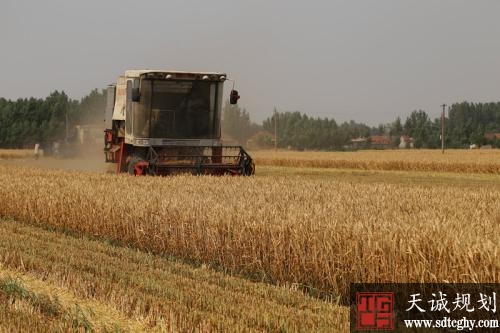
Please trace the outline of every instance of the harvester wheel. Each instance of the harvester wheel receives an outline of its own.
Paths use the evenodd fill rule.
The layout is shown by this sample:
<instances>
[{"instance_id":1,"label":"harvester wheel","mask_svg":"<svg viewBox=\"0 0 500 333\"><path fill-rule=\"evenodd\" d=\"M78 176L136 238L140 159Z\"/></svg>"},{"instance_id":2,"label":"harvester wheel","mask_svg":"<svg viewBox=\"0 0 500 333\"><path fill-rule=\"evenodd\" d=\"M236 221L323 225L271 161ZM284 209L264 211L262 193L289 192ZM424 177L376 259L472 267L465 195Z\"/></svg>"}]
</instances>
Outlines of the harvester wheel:
<instances>
[{"instance_id":1,"label":"harvester wheel","mask_svg":"<svg viewBox=\"0 0 500 333\"><path fill-rule=\"evenodd\" d=\"M131 175L136 175L136 172L135 167L138 163L143 162L144 162L144 159L138 156L133 156L128 163L127 168L128 173Z\"/></svg>"}]
</instances>

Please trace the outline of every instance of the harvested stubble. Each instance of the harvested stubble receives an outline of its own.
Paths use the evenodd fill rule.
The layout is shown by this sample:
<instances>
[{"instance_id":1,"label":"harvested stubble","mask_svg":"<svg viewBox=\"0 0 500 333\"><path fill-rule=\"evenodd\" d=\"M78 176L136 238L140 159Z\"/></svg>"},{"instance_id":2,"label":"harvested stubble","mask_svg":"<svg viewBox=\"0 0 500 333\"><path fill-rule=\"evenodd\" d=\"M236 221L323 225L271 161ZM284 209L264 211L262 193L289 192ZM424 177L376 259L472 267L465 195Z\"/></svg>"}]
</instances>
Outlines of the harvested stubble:
<instances>
[{"instance_id":1,"label":"harvested stubble","mask_svg":"<svg viewBox=\"0 0 500 333\"><path fill-rule=\"evenodd\" d=\"M348 331L348 309L314 299L299 292L233 277L202 267L197 268L136 250L116 246L83 237L75 237L6 219L0 220L0 319L4 316L3 309L12 310L9 302L3 302L1 295L1 278L14 275L31 294L50 295L51 299L57 300L59 317L52 320L65 325L68 313L72 319L78 314L78 326L86 325L98 331L149 332L315 332ZM26 324L0 320L0 331L45 331L36 320L39 316L35 316ZM47 329L52 332L69 330Z\"/></svg>"},{"instance_id":2,"label":"harvested stubble","mask_svg":"<svg viewBox=\"0 0 500 333\"><path fill-rule=\"evenodd\" d=\"M4 271L0 269L0 305L0 332L92 332L93 328L77 304L71 304L68 308L64 308L59 301L57 296L42 293L34 292L26 287L25 283L19 279L8 276L4 277ZM102 327L104 331L111 331L113 327Z\"/></svg>"},{"instance_id":3,"label":"harvested stubble","mask_svg":"<svg viewBox=\"0 0 500 333\"><path fill-rule=\"evenodd\" d=\"M500 149L493 150L446 150L445 155L439 150L371 150L351 152L307 152L285 151L256 151L252 153L257 165L266 165L296 167L337 168L371 170L447 172L500 174Z\"/></svg>"},{"instance_id":4,"label":"harvested stubble","mask_svg":"<svg viewBox=\"0 0 500 333\"><path fill-rule=\"evenodd\" d=\"M418 282L425 281L476 282L500 282L500 217L499 194L496 188L483 188L404 186L379 183L369 184L354 184L337 180L290 178L250 178L181 176L169 178L135 177L0 167L0 214L123 243L153 253L174 256L223 268L229 272L242 274L273 283L296 283L313 292L346 299L350 282Z\"/></svg>"}]
</instances>

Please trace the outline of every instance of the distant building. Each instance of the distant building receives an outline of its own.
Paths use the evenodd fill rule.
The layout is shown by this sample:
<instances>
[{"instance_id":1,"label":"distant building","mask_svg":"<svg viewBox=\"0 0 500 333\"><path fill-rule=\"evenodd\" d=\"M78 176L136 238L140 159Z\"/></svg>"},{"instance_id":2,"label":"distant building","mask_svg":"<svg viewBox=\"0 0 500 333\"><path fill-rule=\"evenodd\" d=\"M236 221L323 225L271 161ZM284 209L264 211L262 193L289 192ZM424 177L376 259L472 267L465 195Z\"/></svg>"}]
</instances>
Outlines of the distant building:
<instances>
[{"instance_id":1,"label":"distant building","mask_svg":"<svg viewBox=\"0 0 500 333\"><path fill-rule=\"evenodd\" d=\"M500 133L485 133L484 137L488 140L492 140L497 139L495 140L500 140Z\"/></svg>"},{"instance_id":2,"label":"distant building","mask_svg":"<svg viewBox=\"0 0 500 333\"><path fill-rule=\"evenodd\" d=\"M382 135L374 135L369 137L369 140L372 148L390 148L392 144L392 140L391 140L390 136Z\"/></svg>"},{"instance_id":3,"label":"distant building","mask_svg":"<svg viewBox=\"0 0 500 333\"><path fill-rule=\"evenodd\" d=\"M410 148L414 148L414 138L404 135L403 134L400 138L400 141L399 148L404 149Z\"/></svg>"},{"instance_id":4,"label":"distant building","mask_svg":"<svg viewBox=\"0 0 500 333\"><path fill-rule=\"evenodd\" d=\"M356 149L365 148L367 144L368 140L367 138L361 137L357 137L359 138L350 139L352 148Z\"/></svg>"}]
</instances>

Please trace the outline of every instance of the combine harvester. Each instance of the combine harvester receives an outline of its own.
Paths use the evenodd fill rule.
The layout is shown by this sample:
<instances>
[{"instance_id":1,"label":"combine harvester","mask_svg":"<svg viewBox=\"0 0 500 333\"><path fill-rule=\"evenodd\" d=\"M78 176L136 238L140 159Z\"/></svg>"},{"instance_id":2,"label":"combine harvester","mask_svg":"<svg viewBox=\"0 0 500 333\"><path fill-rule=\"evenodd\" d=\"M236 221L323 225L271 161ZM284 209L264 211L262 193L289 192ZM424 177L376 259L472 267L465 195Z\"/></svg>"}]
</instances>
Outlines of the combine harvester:
<instances>
[{"instance_id":1,"label":"combine harvester","mask_svg":"<svg viewBox=\"0 0 500 333\"><path fill-rule=\"evenodd\" d=\"M241 146L223 146L221 142L221 113L223 90L223 84L226 80L226 74L222 73L143 70L127 70L124 75L119 77L116 85L108 85L105 118L105 152L106 162L116 163L116 173L126 172L136 175L168 175L182 173L190 173L198 175L243 175L248 176L254 174L255 167L251 157ZM233 89L230 95L230 104L236 104L239 98L238 92Z\"/></svg>"}]
</instances>

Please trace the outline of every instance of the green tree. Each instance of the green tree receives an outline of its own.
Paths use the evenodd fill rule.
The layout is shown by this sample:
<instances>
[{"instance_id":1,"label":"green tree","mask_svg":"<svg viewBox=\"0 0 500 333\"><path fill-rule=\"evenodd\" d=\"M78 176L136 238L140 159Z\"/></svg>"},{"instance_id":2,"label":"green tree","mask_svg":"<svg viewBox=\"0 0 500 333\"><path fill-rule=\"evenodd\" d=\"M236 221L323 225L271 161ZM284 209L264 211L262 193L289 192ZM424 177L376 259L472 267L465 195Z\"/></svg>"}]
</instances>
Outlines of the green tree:
<instances>
[{"instance_id":1,"label":"green tree","mask_svg":"<svg viewBox=\"0 0 500 333\"><path fill-rule=\"evenodd\" d=\"M98 125L103 123L103 116L106 105L106 90L102 90L94 89L87 95L82 98L79 103L75 103L70 107L71 121L73 125L81 124L90 125Z\"/></svg>"},{"instance_id":2,"label":"green tree","mask_svg":"<svg viewBox=\"0 0 500 333\"><path fill-rule=\"evenodd\" d=\"M292 147L299 150L306 149L326 150L343 149L344 146L350 143L350 139L361 136L368 136L370 133L370 128L366 125L357 123L353 121L343 123L339 126L334 119L310 117L297 111L293 112L285 112L277 113L277 123L278 145L281 148ZM270 133L274 133L275 119L274 115L266 119L263 123L263 128Z\"/></svg>"},{"instance_id":3,"label":"green tree","mask_svg":"<svg viewBox=\"0 0 500 333\"><path fill-rule=\"evenodd\" d=\"M411 114L407 119L404 126L404 132L408 135L414 138L416 148L428 147L430 142L428 142L432 129L431 122L426 112L422 110L414 110Z\"/></svg>"},{"instance_id":4,"label":"green tree","mask_svg":"<svg viewBox=\"0 0 500 333\"><path fill-rule=\"evenodd\" d=\"M398 116L395 121L390 124L389 129L390 127L389 133L391 137L400 137L403 133L403 126L401 120L402 119Z\"/></svg>"},{"instance_id":5,"label":"green tree","mask_svg":"<svg viewBox=\"0 0 500 333\"><path fill-rule=\"evenodd\" d=\"M52 141L65 139L66 134L66 117L68 116L70 128L82 121L86 121L91 118L96 118L100 117L102 122L102 116L97 116L98 114L102 115L104 108L104 94L94 90L80 102L71 99L63 92L54 91L44 99L37 99L33 98L25 99L19 99L15 101L0 98L0 147L13 148L20 148L30 146L37 142L49 144Z\"/></svg>"}]
</instances>

